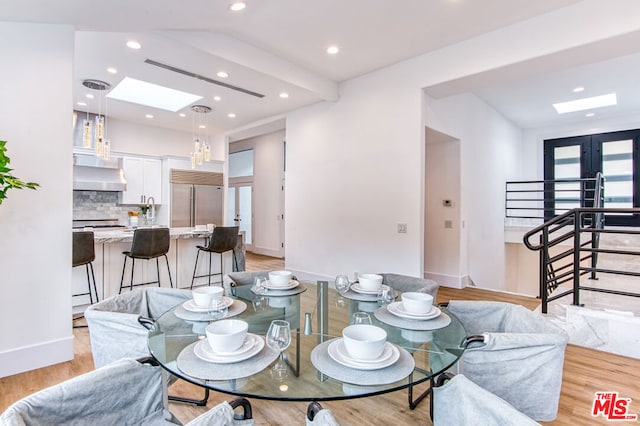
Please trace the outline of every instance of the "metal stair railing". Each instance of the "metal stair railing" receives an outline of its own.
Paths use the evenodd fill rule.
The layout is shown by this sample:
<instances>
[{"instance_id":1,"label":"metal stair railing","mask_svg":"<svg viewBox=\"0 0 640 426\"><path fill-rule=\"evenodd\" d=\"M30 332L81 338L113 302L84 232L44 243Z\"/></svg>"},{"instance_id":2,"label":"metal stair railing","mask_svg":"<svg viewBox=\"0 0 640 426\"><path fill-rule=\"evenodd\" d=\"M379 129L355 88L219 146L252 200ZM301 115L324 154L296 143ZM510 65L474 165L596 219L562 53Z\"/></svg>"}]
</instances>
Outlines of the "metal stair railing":
<instances>
[{"instance_id":1,"label":"metal stair railing","mask_svg":"<svg viewBox=\"0 0 640 426\"><path fill-rule=\"evenodd\" d=\"M548 302L573 294L573 305L580 305L580 290L586 290L626 296L640 297L639 293L593 287L582 284L581 277L589 274L591 279L597 279L597 274L602 273L640 277L640 273L624 268L625 262L621 268L598 268L598 254L604 254L626 256L640 256L640 251L634 250L604 249L599 247L601 234L624 235L640 235L640 231L627 228L604 229L604 214L640 214L640 208L616 208L586 207L573 209L548 221L526 233L523 239L525 246L531 250L540 252L540 297L542 301L542 312L547 314ZM569 282L573 283L570 288L558 294L551 294L562 285ZM556 248L563 250L552 255L551 251ZM600 187L600 194L594 199L601 200L602 196Z\"/></svg>"}]
</instances>

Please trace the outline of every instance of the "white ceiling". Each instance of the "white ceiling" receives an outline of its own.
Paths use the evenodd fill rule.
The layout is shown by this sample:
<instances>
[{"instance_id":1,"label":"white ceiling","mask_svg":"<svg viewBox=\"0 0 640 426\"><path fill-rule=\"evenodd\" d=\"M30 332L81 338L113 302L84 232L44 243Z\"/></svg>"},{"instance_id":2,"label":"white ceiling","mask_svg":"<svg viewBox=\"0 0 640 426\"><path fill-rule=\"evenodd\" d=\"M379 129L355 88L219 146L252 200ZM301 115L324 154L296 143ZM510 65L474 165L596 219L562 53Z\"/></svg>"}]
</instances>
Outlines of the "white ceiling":
<instances>
[{"instance_id":1,"label":"white ceiling","mask_svg":"<svg viewBox=\"0 0 640 426\"><path fill-rule=\"evenodd\" d=\"M282 0L247 0L248 7L238 14L228 11L229 0L193 0L186 2L163 0L112 0L98 4L79 0L22 0L0 9L0 21L69 24L77 28L74 79L74 98L81 101L89 90L81 85L84 79L104 80L114 86L126 76L201 95L203 99L196 103L211 106L214 111L206 117L211 134L236 128L255 121L323 100L337 100L338 83L409 58L578 2L574 0L403 0L324 0L318 1ZM558 119L549 114L550 103L571 98L570 89L579 84L588 87L585 96L608 90L618 90L620 100L640 99L637 93L621 95L628 88L614 85L632 81L622 71L638 69L638 57L618 58L616 65L592 65L581 78L577 69L481 89L476 93L524 128ZM193 113L182 119L178 114L113 100L108 102L108 116L130 121L188 131L193 129ZM146 64L146 58L266 95L259 98ZM135 52L124 46L128 39L136 39L144 46ZM324 51L331 44L339 45L341 52L333 57ZM215 75L222 68L231 76L223 81ZM611 75L613 70L615 74L608 87L602 74ZM110 65L119 70L115 76L106 72ZM89 110L97 113L97 103L90 100ZM156 116L152 121L143 117L148 112ZM289 99L280 99L280 92L288 92ZM217 95L223 98L218 103L212 99ZM232 119L226 116L232 112L238 116Z\"/></svg>"}]
</instances>

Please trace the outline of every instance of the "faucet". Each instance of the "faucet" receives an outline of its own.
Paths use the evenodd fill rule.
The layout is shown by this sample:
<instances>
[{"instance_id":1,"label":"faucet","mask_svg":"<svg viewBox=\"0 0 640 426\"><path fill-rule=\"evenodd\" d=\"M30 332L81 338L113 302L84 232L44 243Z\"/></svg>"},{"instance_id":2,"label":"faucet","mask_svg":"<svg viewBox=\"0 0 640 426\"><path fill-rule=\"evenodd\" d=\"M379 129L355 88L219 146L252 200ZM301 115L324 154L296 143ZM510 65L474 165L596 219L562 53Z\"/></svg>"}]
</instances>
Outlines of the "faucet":
<instances>
[{"instance_id":1,"label":"faucet","mask_svg":"<svg viewBox=\"0 0 640 426\"><path fill-rule=\"evenodd\" d=\"M155 200L153 196L151 196L147 198L147 204L151 204L151 207L149 219L151 223L151 225L153 225L155 220Z\"/></svg>"}]
</instances>

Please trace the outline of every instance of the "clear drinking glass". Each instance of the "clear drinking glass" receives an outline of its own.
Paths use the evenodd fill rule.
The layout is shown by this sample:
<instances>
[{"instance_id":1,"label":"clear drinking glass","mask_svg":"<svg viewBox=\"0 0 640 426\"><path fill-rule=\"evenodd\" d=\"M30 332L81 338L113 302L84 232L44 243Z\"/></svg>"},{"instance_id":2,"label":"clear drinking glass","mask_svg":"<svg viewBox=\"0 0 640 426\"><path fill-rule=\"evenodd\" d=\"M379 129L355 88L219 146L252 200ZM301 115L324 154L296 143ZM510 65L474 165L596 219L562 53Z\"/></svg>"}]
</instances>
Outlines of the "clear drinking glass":
<instances>
[{"instance_id":1,"label":"clear drinking glass","mask_svg":"<svg viewBox=\"0 0 640 426\"><path fill-rule=\"evenodd\" d=\"M349 289L350 287L350 283L347 275L338 275L335 279L335 287L337 291L341 294L345 294Z\"/></svg>"},{"instance_id":2,"label":"clear drinking glass","mask_svg":"<svg viewBox=\"0 0 640 426\"><path fill-rule=\"evenodd\" d=\"M264 276L259 276L254 278L254 283L252 287L252 291L257 294L263 294L267 292L267 288L264 285L267 280L268 279Z\"/></svg>"},{"instance_id":3,"label":"clear drinking glass","mask_svg":"<svg viewBox=\"0 0 640 426\"><path fill-rule=\"evenodd\" d=\"M360 324L366 324L370 325L373 323L369 314L365 312L355 312L352 316L351 320L351 324L353 325Z\"/></svg>"},{"instance_id":4,"label":"clear drinking glass","mask_svg":"<svg viewBox=\"0 0 640 426\"><path fill-rule=\"evenodd\" d=\"M282 320L273 320L268 329L266 337L266 342L268 347L279 352L281 352L288 348L291 342L291 331L289 322Z\"/></svg>"},{"instance_id":5,"label":"clear drinking glass","mask_svg":"<svg viewBox=\"0 0 640 426\"><path fill-rule=\"evenodd\" d=\"M219 319L226 317L228 311L228 307L227 302L223 297L215 298L210 301L208 308L208 312L212 320Z\"/></svg>"},{"instance_id":6,"label":"clear drinking glass","mask_svg":"<svg viewBox=\"0 0 640 426\"><path fill-rule=\"evenodd\" d=\"M396 296L395 291L393 288L386 286L382 285L384 286L381 286L379 291L377 295L378 304L381 305L392 303L395 300Z\"/></svg>"}]
</instances>

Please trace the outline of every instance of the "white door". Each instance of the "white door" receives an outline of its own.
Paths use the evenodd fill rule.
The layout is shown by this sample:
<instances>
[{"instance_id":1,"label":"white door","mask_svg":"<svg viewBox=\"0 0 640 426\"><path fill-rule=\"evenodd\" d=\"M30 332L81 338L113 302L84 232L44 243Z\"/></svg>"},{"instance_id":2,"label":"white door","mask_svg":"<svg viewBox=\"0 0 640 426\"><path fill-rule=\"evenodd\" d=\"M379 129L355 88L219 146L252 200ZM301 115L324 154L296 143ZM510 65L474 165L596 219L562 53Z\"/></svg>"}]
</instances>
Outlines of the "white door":
<instances>
[{"instance_id":1,"label":"white door","mask_svg":"<svg viewBox=\"0 0 640 426\"><path fill-rule=\"evenodd\" d=\"M245 232L245 245L248 250L252 250L253 238L253 205L252 200L253 188L252 184L235 184L228 187L228 199L227 222L230 226L239 226L239 230Z\"/></svg>"}]
</instances>

